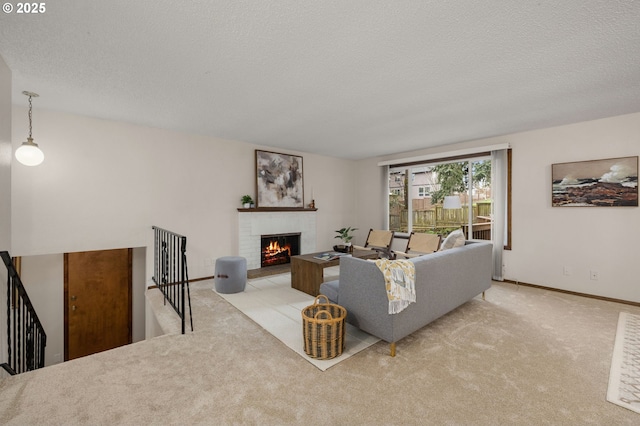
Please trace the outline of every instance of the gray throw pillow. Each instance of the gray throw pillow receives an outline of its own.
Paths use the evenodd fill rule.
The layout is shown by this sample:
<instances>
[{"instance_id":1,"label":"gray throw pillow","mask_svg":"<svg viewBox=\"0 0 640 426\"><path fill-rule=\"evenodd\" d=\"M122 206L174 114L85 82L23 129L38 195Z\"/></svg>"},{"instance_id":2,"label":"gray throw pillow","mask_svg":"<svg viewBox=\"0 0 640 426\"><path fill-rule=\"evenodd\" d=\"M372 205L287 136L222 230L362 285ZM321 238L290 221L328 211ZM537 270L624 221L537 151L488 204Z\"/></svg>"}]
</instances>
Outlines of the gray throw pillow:
<instances>
[{"instance_id":1,"label":"gray throw pillow","mask_svg":"<svg viewBox=\"0 0 640 426\"><path fill-rule=\"evenodd\" d=\"M463 246L465 243L465 237L463 231L459 229L452 232L446 237L441 246L440 251Z\"/></svg>"}]
</instances>

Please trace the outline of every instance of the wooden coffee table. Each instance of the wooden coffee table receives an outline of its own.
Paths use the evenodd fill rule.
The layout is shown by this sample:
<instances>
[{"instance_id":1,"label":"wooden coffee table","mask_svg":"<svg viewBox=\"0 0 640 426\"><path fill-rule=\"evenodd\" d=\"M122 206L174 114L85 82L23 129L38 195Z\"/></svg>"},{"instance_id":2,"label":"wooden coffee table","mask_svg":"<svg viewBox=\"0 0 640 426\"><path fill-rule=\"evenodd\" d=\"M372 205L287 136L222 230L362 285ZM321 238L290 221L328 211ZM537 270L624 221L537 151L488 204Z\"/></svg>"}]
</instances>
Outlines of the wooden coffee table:
<instances>
[{"instance_id":1,"label":"wooden coffee table","mask_svg":"<svg viewBox=\"0 0 640 426\"><path fill-rule=\"evenodd\" d=\"M323 281L323 270L328 267L339 265L339 259L329 261L317 259L313 256L326 252L319 252L309 254L294 256L291 259L291 287L316 297L319 293L319 288ZM350 256L365 259L378 259L378 252L371 250L354 250Z\"/></svg>"}]
</instances>

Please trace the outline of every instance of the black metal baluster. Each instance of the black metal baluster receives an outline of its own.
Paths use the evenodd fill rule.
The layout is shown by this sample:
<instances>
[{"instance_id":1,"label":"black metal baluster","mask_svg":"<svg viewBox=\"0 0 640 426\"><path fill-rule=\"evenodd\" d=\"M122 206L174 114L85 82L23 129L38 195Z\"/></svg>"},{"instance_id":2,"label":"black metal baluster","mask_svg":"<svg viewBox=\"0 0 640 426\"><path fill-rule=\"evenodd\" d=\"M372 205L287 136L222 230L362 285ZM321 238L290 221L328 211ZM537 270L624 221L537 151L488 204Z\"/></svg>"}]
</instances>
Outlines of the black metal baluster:
<instances>
[{"instance_id":1,"label":"black metal baluster","mask_svg":"<svg viewBox=\"0 0 640 426\"><path fill-rule=\"evenodd\" d=\"M171 239L171 252L170 250L171 258L171 285L172 299L176 302L177 306L179 306L177 298L177 294L176 283L177 283L176 276L176 270L177 272L175 255L176 251L176 237L172 235Z\"/></svg>"},{"instance_id":2,"label":"black metal baluster","mask_svg":"<svg viewBox=\"0 0 640 426\"><path fill-rule=\"evenodd\" d=\"M16 372L21 372L20 368L22 363L21 352L21 328L22 320L21 322L22 315L21 317L22 312L21 307L21 301L19 298L18 303L17 315L16 326L16 357L17 363L16 367Z\"/></svg>"},{"instance_id":3,"label":"black metal baluster","mask_svg":"<svg viewBox=\"0 0 640 426\"><path fill-rule=\"evenodd\" d=\"M12 296L12 279L10 274L8 274L7 281L7 336L8 358L8 366L11 366L12 357L11 344L11 320L12 314L11 316L12 299L11 294Z\"/></svg>"},{"instance_id":4,"label":"black metal baluster","mask_svg":"<svg viewBox=\"0 0 640 426\"><path fill-rule=\"evenodd\" d=\"M1 251L0 256L8 270L7 289L7 328L8 358L7 363L0 364L4 369L12 375L44 367L44 357L46 342L46 334L29 298L19 276L16 271L11 257L7 251ZM36 352L40 353L39 357Z\"/></svg>"},{"instance_id":5,"label":"black metal baluster","mask_svg":"<svg viewBox=\"0 0 640 426\"><path fill-rule=\"evenodd\" d=\"M180 239L180 256L176 256L180 271L181 276L180 279L180 300L181 312L182 334L186 333L185 332L185 287L184 270L184 266L183 259L185 255L185 236Z\"/></svg>"},{"instance_id":6,"label":"black metal baluster","mask_svg":"<svg viewBox=\"0 0 640 426\"><path fill-rule=\"evenodd\" d=\"M155 233L154 238L154 247L159 247L157 252L159 255L154 258L154 272L160 268L161 272L153 276L152 278L164 296L164 303L169 302L181 319L182 332L185 333L186 307L186 299L188 296L189 309L191 310L190 294L185 295L185 283L189 294L187 265L186 262L186 237L154 226ZM191 317L191 327L193 331L193 321Z\"/></svg>"}]
</instances>

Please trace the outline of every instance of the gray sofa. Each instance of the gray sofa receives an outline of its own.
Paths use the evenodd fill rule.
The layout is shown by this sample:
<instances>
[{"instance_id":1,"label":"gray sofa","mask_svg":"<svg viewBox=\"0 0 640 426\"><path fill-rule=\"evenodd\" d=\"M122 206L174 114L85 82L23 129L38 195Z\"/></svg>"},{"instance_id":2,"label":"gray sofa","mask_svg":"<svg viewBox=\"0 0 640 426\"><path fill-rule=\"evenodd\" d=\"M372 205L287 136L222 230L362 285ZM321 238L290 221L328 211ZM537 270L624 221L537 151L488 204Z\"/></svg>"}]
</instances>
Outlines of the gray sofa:
<instances>
[{"instance_id":1,"label":"gray sofa","mask_svg":"<svg viewBox=\"0 0 640 426\"><path fill-rule=\"evenodd\" d=\"M356 258L346 257L340 260L340 280L323 283L320 288L320 293L325 295L333 302L345 307L347 311L347 322L391 344L391 356L395 356L396 342L475 297L490 288L492 276L492 244L486 241L470 240L464 246L421 256L411 259L415 266L416 302L411 304L401 312L396 314L388 314L388 302L383 275L374 262Z\"/></svg>"}]
</instances>

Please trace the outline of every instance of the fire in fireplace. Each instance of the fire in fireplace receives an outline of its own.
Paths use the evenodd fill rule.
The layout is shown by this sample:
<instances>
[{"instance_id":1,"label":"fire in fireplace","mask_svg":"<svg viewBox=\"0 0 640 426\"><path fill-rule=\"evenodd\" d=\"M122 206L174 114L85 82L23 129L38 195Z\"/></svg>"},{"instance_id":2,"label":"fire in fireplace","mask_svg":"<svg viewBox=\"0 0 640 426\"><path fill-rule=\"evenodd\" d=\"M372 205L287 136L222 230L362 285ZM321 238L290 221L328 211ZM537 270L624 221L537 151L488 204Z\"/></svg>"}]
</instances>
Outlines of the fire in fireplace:
<instances>
[{"instance_id":1,"label":"fire in fireplace","mask_svg":"<svg viewBox=\"0 0 640 426\"><path fill-rule=\"evenodd\" d=\"M263 267L290 263L291 256L300 255L300 233L289 233L287 234L263 235L261 237L261 267Z\"/></svg>"}]
</instances>

